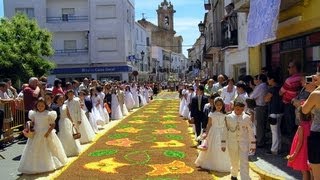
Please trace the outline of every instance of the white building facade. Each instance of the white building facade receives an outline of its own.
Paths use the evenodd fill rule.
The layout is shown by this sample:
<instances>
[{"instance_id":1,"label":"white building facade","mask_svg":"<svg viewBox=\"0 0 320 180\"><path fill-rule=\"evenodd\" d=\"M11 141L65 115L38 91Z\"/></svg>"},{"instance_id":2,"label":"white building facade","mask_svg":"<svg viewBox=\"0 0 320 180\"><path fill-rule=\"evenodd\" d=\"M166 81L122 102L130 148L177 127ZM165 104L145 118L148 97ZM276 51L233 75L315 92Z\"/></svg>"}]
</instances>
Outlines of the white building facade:
<instances>
[{"instance_id":1,"label":"white building facade","mask_svg":"<svg viewBox=\"0 0 320 180\"><path fill-rule=\"evenodd\" d=\"M51 80L56 77L70 79L87 77L102 80L129 80L129 76L132 71L131 63L128 58L134 50L134 31L135 21L134 0L26 0L22 1L18 0L4 0L4 13L6 17L12 17L18 12L24 12L30 17L36 19L40 27L48 29L53 35L53 47L56 53L50 59L58 65L51 73Z\"/></svg>"}]
</instances>

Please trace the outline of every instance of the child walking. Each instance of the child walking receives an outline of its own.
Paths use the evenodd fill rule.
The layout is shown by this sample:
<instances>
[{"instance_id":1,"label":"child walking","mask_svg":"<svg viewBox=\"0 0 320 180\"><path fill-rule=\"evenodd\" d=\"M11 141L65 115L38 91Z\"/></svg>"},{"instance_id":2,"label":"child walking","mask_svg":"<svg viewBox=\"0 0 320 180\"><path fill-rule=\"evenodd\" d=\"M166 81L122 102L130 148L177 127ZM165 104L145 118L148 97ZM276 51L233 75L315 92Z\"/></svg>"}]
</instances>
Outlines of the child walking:
<instances>
[{"instance_id":1,"label":"child walking","mask_svg":"<svg viewBox=\"0 0 320 180\"><path fill-rule=\"evenodd\" d=\"M230 161L231 163L231 180L236 180L238 173L240 167L240 173L241 179L249 180L251 179L249 175L249 169L248 154L254 152L256 147L256 142L253 131L252 127L252 123L250 115L244 113L245 106L244 102L240 101L234 101L234 109L231 113L226 115L225 122L221 137L221 150L226 152L226 145L228 148Z\"/></svg>"},{"instance_id":2,"label":"child walking","mask_svg":"<svg viewBox=\"0 0 320 180\"><path fill-rule=\"evenodd\" d=\"M302 115L300 116L300 120L301 120L293 140L291 147L290 153L287 157L288 161L287 165L295 170L301 171L303 178L303 180L308 180L311 178L308 163L307 139L310 134L311 122L311 116L310 114L308 115Z\"/></svg>"},{"instance_id":3,"label":"child walking","mask_svg":"<svg viewBox=\"0 0 320 180\"><path fill-rule=\"evenodd\" d=\"M204 169L213 170L220 172L230 172L230 162L229 157L227 152L223 152L220 147L221 147L221 135L224 127L225 121L225 109L223 99L219 97L214 98L214 94L209 99L211 102L213 97L214 106L208 116L209 117L207 127L203 136L207 142L208 146L207 148L202 147L207 151L200 151L199 155L195 162L196 165Z\"/></svg>"},{"instance_id":4,"label":"child walking","mask_svg":"<svg viewBox=\"0 0 320 180\"><path fill-rule=\"evenodd\" d=\"M34 136L28 139L27 143L24 149L21 157L19 166L18 171L22 173L29 174L33 174L47 172L55 170L63 166L67 163L67 157L65 153L62 145L58 137L54 131L55 124L55 120L57 115L55 111L48 111L48 107L45 102L44 98L39 98L36 104L35 103L36 111L29 111L29 117L32 121L33 126L34 130Z\"/></svg>"}]
</instances>

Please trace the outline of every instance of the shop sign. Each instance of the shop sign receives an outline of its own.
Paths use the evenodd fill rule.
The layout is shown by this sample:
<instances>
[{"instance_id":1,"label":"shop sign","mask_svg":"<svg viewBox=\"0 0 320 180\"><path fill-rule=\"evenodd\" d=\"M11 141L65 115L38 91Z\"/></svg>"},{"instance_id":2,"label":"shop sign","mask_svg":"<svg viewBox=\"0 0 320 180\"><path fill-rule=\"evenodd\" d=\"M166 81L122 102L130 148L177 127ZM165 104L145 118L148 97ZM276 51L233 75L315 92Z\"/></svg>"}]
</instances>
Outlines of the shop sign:
<instances>
[{"instance_id":1,"label":"shop sign","mask_svg":"<svg viewBox=\"0 0 320 180\"><path fill-rule=\"evenodd\" d=\"M107 67L93 67L75 68L59 68L55 69L50 72L52 74L73 74L90 73L105 73L122 72L132 72L132 67L126 66L111 66Z\"/></svg>"}]
</instances>

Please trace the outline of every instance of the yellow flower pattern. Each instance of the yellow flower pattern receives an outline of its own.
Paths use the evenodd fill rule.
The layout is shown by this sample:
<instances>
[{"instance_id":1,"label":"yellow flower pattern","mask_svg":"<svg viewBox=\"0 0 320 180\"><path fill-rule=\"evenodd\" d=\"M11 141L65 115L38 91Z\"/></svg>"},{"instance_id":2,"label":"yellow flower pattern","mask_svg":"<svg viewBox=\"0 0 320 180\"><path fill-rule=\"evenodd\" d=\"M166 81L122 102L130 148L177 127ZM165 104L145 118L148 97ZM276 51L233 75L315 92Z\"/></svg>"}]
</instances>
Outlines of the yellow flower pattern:
<instances>
[{"instance_id":1,"label":"yellow flower pattern","mask_svg":"<svg viewBox=\"0 0 320 180\"><path fill-rule=\"evenodd\" d=\"M193 173L194 169L188 166L183 162L175 160L175 161L172 162L168 164L160 164L148 165L154 169L152 171L147 173L147 175L152 176L160 176L170 174L189 174Z\"/></svg>"},{"instance_id":2,"label":"yellow flower pattern","mask_svg":"<svg viewBox=\"0 0 320 180\"><path fill-rule=\"evenodd\" d=\"M130 164L116 162L114 159L115 158L107 158L109 159L104 159L100 161L96 162L92 162L84 165L84 168L90 170L97 170L101 172L108 173L114 173L112 174L119 173L116 170L117 168L125 166L127 166Z\"/></svg>"},{"instance_id":3,"label":"yellow flower pattern","mask_svg":"<svg viewBox=\"0 0 320 180\"><path fill-rule=\"evenodd\" d=\"M169 140L171 141L163 142L154 142L157 144L151 147L153 148L159 148L174 147L181 147L185 146L185 144L180 142L176 140Z\"/></svg>"},{"instance_id":4,"label":"yellow flower pattern","mask_svg":"<svg viewBox=\"0 0 320 180\"><path fill-rule=\"evenodd\" d=\"M137 133L143 129L138 129L131 127L127 127L129 128L118 129L115 131L120 132L133 133Z\"/></svg>"}]
</instances>

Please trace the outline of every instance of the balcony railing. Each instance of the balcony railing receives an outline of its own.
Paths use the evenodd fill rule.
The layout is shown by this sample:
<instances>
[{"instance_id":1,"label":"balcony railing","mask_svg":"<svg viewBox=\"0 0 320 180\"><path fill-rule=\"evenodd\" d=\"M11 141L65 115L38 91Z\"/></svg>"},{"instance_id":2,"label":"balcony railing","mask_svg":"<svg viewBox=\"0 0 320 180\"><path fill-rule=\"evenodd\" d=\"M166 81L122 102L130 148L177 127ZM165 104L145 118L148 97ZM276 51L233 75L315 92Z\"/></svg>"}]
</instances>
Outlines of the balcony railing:
<instances>
[{"instance_id":1,"label":"balcony railing","mask_svg":"<svg viewBox=\"0 0 320 180\"><path fill-rule=\"evenodd\" d=\"M221 39L222 47L233 46L237 46L238 44L238 30L236 30L232 32L230 31L228 27L228 22L227 24L224 20L222 23L221 21Z\"/></svg>"},{"instance_id":2,"label":"balcony railing","mask_svg":"<svg viewBox=\"0 0 320 180\"><path fill-rule=\"evenodd\" d=\"M64 15L60 17L47 17L47 22L50 23L54 23L69 22L87 22L88 20L88 16L74 16L68 15Z\"/></svg>"},{"instance_id":3,"label":"balcony railing","mask_svg":"<svg viewBox=\"0 0 320 180\"><path fill-rule=\"evenodd\" d=\"M55 55L58 56L70 56L79 55L86 54L88 53L88 49L66 49L64 50L55 50Z\"/></svg>"}]
</instances>

